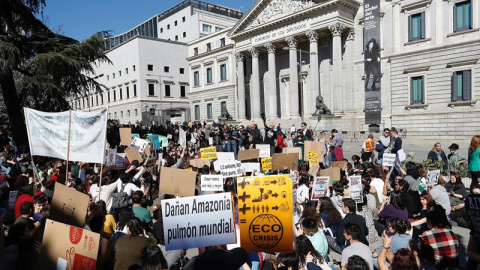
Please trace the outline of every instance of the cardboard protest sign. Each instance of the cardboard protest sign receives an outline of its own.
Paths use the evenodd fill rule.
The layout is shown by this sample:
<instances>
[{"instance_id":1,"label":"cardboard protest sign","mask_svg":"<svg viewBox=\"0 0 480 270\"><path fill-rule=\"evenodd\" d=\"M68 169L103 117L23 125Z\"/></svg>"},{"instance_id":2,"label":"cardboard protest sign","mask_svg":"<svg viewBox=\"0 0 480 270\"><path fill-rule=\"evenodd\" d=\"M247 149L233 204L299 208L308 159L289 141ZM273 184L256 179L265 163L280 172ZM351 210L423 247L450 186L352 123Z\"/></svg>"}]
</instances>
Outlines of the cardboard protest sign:
<instances>
[{"instance_id":1,"label":"cardboard protest sign","mask_svg":"<svg viewBox=\"0 0 480 270\"><path fill-rule=\"evenodd\" d=\"M361 176L358 176L354 175L349 177L350 193L350 197L357 203L363 203L363 188L361 180Z\"/></svg>"},{"instance_id":2,"label":"cardboard protest sign","mask_svg":"<svg viewBox=\"0 0 480 270\"><path fill-rule=\"evenodd\" d=\"M397 154L385 153L383 155L382 161L382 165L387 166L393 166L395 165L396 155Z\"/></svg>"},{"instance_id":3,"label":"cardboard protest sign","mask_svg":"<svg viewBox=\"0 0 480 270\"><path fill-rule=\"evenodd\" d=\"M320 170L320 165L317 163L312 163L311 165L310 163L310 168L308 172L308 174L315 177L317 175L319 168Z\"/></svg>"},{"instance_id":4,"label":"cardboard protest sign","mask_svg":"<svg viewBox=\"0 0 480 270\"><path fill-rule=\"evenodd\" d=\"M299 158L299 160L302 156L302 151L301 147L285 147L287 148L283 148L283 153L289 154L292 153L297 153Z\"/></svg>"},{"instance_id":5,"label":"cardboard protest sign","mask_svg":"<svg viewBox=\"0 0 480 270\"><path fill-rule=\"evenodd\" d=\"M254 163L241 163L241 168L246 172L253 172L255 169L258 172L260 172L260 163L256 162Z\"/></svg>"},{"instance_id":6,"label":"cardboard protest sign","mask_svg":"<svg viewBox=\"0 0 480 270\"><path fill-rule=\"evenodd\" d=\"M233 201L231 193L214 194L176 199L162 200L162 214L164 227L165 243L166 250L173 250L236 243L236 236Z\"/></svg>"},{"instance_id":7,"label":"cardboard protest sign","mask_svg":"<svg viewBox=\"0 0 480 270\"><path fill-rule=\"evenodd\" d=\"M234 153L232 152L217 152L217 159L214 163L214 167L215 171L220 171L219 165L222 163L225 163L231 161L235 161Z\"/></svg>"},{"instance_id":8,"label":"cardboard protest sign","mask_svg":"<svg viewBox=\"0 0 480 270\"><path fill-rule=\"evenodd\" d=\"M115 164L116 153L116 149L106 149L105 165L108 166L114 166Z\"/></svg>"},{"instance_id":9,"label":"cardboard protest sign","mask_svg":"<svg viewBox=\"0 0 480 270\"><path fill-rule=\"evenodd\" d=\"M201 148L200 151L202 160L217 159L217 156L216 147L212 146L212 147Z\"/></svg>"},{"instance_id":10,"label":"cardboard protest sign","mask_svg":"<svg viewBox=\"0 0 480 270\"><path fill-rule=\"evenodd\" d=\"M259 149L259 157L261 158L270 157L270 145L266 144L256 144L256 149Z\"/></svg>"},{"instance_id":11,"label":"cardboard protest sign","mask_svg":"<svg viewBox=\"0 0 480 270\"><path fill-rule=\"evenodd\" d=\"M74 226L83 227L90 199L89 196L74 189L66 186L57 182L55 185L54 194L52 199L52 203L50 211L50 218L53 220Z\"/></svg>"},{"instance_id":12,"label":"cardboard protest sign","mask_svg":"<svg viewBox=\"0 0 480 270\"><path fill-rule=\"evenodd\" d=\"M465 202L465 208L466 214L468 217L467 221L470 225L471 233L479 243L480 241L480 194L470 194L466 197Z\"/></svg>"},{"instance_id":13,"label":"cardboard protest sign","mask_svg":"<svg viewBox=\"0 0 480 270\"><path fill-rule=\"evenodd\" d=\"M77 270L96 269L97 258L98 254L100 239L100 234L95 233L88 230L47 219L39 258L39 269L62 269Z\"/></svg>"},{"instance_id":14,"label":"cardboard protest sign","mask_svg":"<svg viewBox=\"0 0 480 270\"><path fill-rule=\"evenodd\" d=\"M204 191L223 191L223 176L221 175L201 175L201 190Z\"/></svg>"},{"instance_id":15,"label":"cardboard protest sign","mask_svg":"<svg viewBox=\"0 0 480 270\"><path fill-rule=\"evenodd\" d=\"M129 147L136 149L138 152L143 153L145 152L145 149L149 143L147 140L141 139L133 136L131 146Z\"/></svg>"},{"instance_id":16,"label":"cardboard protest sign","mask_svg":"<svg viewBox=\"0 0 480 270\"><path fill-rule=\"evenodd\" d=\"M168 137L163 136L159 135L158 134L158 138L160 143L160 147L162 148L164 147L168 147L169 142L168 141ZM157 149L155 150L159 150L161 149Z\"/></svg>"},{"instance_id":17,"label":"cardboard protest sign","mask_svg":"<svg viewBox=\"0 0 480 270\"><path fill-rule=\"evenodd\" d=\"M8 205L9 209L14 209L15 204L18 196L18 190L12 190L14 191L10 191L9 194Z\"/></svg>"},{"instance_id":18,"label":"cardboard protest sign","mask_svg":"<svg viewBox=\"0 0 480 270\"><path fill-rule=\"evenodd\" d=\"M334 161L333 163L332 161L331 167L335 167L334 168L336 167L342 169L346 168L346 167L348 163L347 161Z\"/></svg>"},{"instance_id":19,"label":"cardboard protest sign","mask_svg":"<svg viewBox=\"0 0 480 270\"><path fill-rule=\"evenodd\" d=\"M187 146L186 133L181 127L179 130L179 135L178 144L179 144L184 147L186 147Z\"/></svg>"},{"instance_id":20,"label":"cardboard protest sign","mask_svg":"<svg viewBox=\"0 0 480 270\"><path fill-rule=\"evenodd\" d=\"M189 162L191 166L198 168L201 168L206 165L209 166L210 166L210 160L195 159L191 159Z\"/></svg>"},{"instance_id":21,"label":"cardboard protest sign","mask_svg":"<svg viewBox=\"0 0 480 270\"><path fill-rule=\"evenodd\" d=\"M219 164L219 166L221 173L224 178L231 177L235 177L242 176L242 171L241 164L243 163L236 161L230 161L232 162L223 163Z\"/></svg>"},{"instance_id":22,"label":"cardboard protest sign","mask_svg":"<svg viewBox=\"0 0 480 270\"><path fill-rule=\"evenodd\" d=\"M428 171L427 177L427 181L426 185L428 186L432 185L436 185L438 181L440 174L440 170L430 170L432 171Z\"/></svg>"},{"instance_id":23,"label":"cardboard protest sign","mask_svg":"<svg viewBox=\"0 0 480 270\"><path fill-rule=\"evenodd\" d=\"M161 148L161 144L159 139L159 135L155 134L154 134L149 133L144 135L144 138L146 138L150 141L150 145L152 150L160 150Z\"/></svg>"},{"instance_id":24,"label":"cardboard protest sign","mask_svg":"<svg viewBox=\"0 0 480 270\"><path fill-rule=\"evenodd\" d=\"M196 178L197 173L196 172L179 169L168 167L162 167L160 175L160 185L159 189L161 193L173 195L186 196L194 196L195 192L195 188Z\"/></svg>"},{"instance_id":25,"label":"cardboard protest sign","mask_svg":"<svg viewBox=\"0 0 480 270\"><path fill-rule=\"evenodd\" d=\"M120 136L120 143L121 145L130 146L132 141L132 139L131 128L127 127L129 128L119 128Z\"/></svg>"},{"instance_id":26,"label":"cardboard protest sign","mask_svg":"<svg viewBox=\"0 0 480 270\"><path fill-rule=\"evenodd\" d=\"M329 176L325 176L323 177L315 177L313 184L312 192L311 197L312 200L317 200L322 197L329 197L330 190L329 189L330 178Z\"/></svg>"},{"instance_id":27,"label":"cardboard protest sign","mask_svg":"<svg viewBox=\"0 0 480 270\"><path fill-rule=\"evenodd\" d=\"M320 160L319 161L323 163L323 158L325 154L325 144L323 143L312 141L305 141L304 144L304 156L303 158L304 160L308 160L308 155L309 151L316 150L317 152L317 156L318 156Z\"/></svg>"},{"instance_id":28,"label":"cardboard protest sign","mask_svg":"<svg viewBox=\"0 0 480 270\"><path fill-rule=\"evenodd\" d=\"M328 185L331 185L333 181L339 181L341 177L340 168L336 167L331 167L331 168L320 170L320 176L329 176L330 178L331 183Z\"/></svg>"},{"instance_id":29,"label":"cardboard protest sign","mask_svg":"<svg viewBox=\"0 0 480 270\"><path fill-rule=\"evenodd\" d=\"M246 160L257 159L259 158L260 150L258 149L253 149L249 150L240 150L238 153L238 160L241 161Z\"/></svg>"},{"instance_id":30,"label":"cardboard protest sign","mask_svg":"<svg viewBox=\"0 0 480 270\"><path fill-rule=\"evenodd\" d=\"M275 176L251 177L242 177L237 182L237 189L239 196L239 209L240 231L241 244L243 248L249 252L263 252L272 253L276 252L289 253L293 251L293 214L292 181L287 175L273 175Z\"/></svg>"},{"instance_id":31,"label":"cardboard protest sign","mask_svg":"<svg viewBox=\"0 0 480 270\"><path fill-rule=\"evenodd\" d=\"M125 169L125 154L121 153L117 153L115 157L115 169L120 170Z\"/></svg>"},{"instance_id":32,"label":"cardboard protest sign","mask_svg":"<svg viewBox=\"0 0 480 270\"><path fill-rule=\"evenodd\" d=\"M298 156L295 152L291 154L274 154L272 158L272 169L275 170L283 170L286 168L294 170L298 170Z\"/></svg>"},{"instance_id":33,"label":"cardboard protest sign","mask_svg":"<svg viewBox=\"0 0 480 270\"><path fill-rule=\"evenodd\" d=\"M138 160L140 163L142 160L141 154L134 148L132 147L127 147L125 150L125 154L127 157L130 163L135 160Z\"/></svg>"},{"instance_id":34,"label":"cardboard protest sign","mask_svg":"<svg viewBox=\"0 0 480 270\"><path fill-rule=\"evenodd\" d=\"M267 171L272 170L272 157L267 157L269 158L263 158L261 159L262 167L262 171Z\"/></svg>"}]
</instances>

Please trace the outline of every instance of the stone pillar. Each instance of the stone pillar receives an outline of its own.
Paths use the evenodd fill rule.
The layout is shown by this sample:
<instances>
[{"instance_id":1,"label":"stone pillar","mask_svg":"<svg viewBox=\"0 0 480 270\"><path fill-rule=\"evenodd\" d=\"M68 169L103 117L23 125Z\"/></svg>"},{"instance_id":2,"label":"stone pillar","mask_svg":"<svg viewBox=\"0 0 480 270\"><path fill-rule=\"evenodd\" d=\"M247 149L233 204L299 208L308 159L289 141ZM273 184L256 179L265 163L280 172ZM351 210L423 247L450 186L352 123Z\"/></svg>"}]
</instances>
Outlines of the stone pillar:
<instances>
[{"instance_id":1,"label":"stone pillar","mask_svg":"<svg viewBox=\"0 0 480 270\"><path fill-rule=\"evenodd\" d=\"M246 118L246 113L245 92L245 85L244 64L244 57L243 53L239 52L238 51L235 55L237 60L237 78L238 106L238 120L245 120Z\"/></svg>"},{"instance_id":2,"label":"stone pillar","mask_svg":"<svg viewBox=\"0 0 480 270\"><path fill-rule=\"evenodd\" d=\"M276 66L275 51L276 49L274 44L270 42L266 46L268 53L268 91L264 91L264 95L266 116L270 118L278 118L277 109L277 99Z\"/></svg>"},{"instance_id":3,"label":"stone pillar","mask_svg":"<svg viewBox=\"0 0 480 270\"><path fill-rule=\"evenodd\" d=\"M341 35L344 29L344 25L340 23L328 26L333 38L332 45L333 77L333 99L334 97L333 110L335 112L339 112L343 111L343 104L342 106L344 95L343 91L342 64L342 56Z\"/></svg>"},{"instance_id":4,"label":"stone pillar","mask_svg":"<svg viewBox=\"0 0 480 270\"><path fill-rule=\"evenodd\" d=\"M308 115L315 113L315 99L311 99L310 97L316 98L317 95L321 95L319 75L319 71L318 42L318 36L319 36L317 32L313 30L310 30L305 33L309 39L310 43L310 69L309 73L310 81L310 87L309 92L304 98L304 103L303 105Z\"/></svg>"},{"instance_id":5,"label":"stone pillar","mask_svg":"<svg viewBox=\"0 0 480 270\"><path fill-rule=\"evenodd\" d=\"M250 88L251 116L252 119L260 119L261 110L260 105L261 107L260 92L260 83L259 58L258 60L259 53L258 49L253 47L249 50L252 57L252 72L251 79Z\"/></svg>"},{"instance_id":6,"label":"stone pillar","mask_svg":"<svg viewBox=\"0 0 480 270\"><path fill-rule=\"evenodd\" d=\"M290 97L290 116L295 117L300 116L299 105L298 77L297 56L297 46L298 42L295 37L289 37L285 39L289 46L289 58L290 80L290 85L289 89Z\"/></svg>"}]
</instances>

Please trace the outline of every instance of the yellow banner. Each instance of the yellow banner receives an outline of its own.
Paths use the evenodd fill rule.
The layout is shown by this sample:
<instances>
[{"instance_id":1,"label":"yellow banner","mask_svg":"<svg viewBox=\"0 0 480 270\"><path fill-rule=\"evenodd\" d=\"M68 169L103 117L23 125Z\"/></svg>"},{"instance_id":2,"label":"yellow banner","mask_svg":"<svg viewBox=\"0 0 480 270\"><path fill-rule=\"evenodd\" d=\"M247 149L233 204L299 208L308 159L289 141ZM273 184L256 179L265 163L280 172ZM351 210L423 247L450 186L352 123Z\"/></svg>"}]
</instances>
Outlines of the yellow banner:
<instances>
[{"instance_id":1,"label":"yellow banner","mask_svg":"<svg viewBox=\"0 0 480 270\"><path fill-rule=\"evenodd\" d=\"M292 180L286 175L273 175L275 176L252 177L240 177L237 183L240 225L241 246L249 252L265 252L270 253L274 252L291 253L293 250L293 219Z\"/></svg>"},{"instance_id":2,"label":"yellow banner","mask_svg":"<svg viewBox=\"0 0 480 270\"><path fill-rule=\"evenodd\" d=\"M214 146L210 147L208 147L200 149L201 155L201 159L204 160L217 159L217 156L216 147Z\"/></svg>"},{"instance_id":3,"label":"yellow banner","mask_svg":"<svg viewBox=\"0 0 480 270\"><path fill-rule=\"evenodd\" d=\"M308 152L309 162L315 163L319 163L318 156L317 150L312 150Z\"/></svg>"},{"instance_id":4,"label":"yellow banner","mask_svg":"<svg viewBox=\"0 0 480 270\"><path fill-rule=\"evenodd\" d=\"M272 170L272 157L267 157L269 158L262 158L261 161L262 167L262 171L267 171Z\"/></svg>"}]
</instances>

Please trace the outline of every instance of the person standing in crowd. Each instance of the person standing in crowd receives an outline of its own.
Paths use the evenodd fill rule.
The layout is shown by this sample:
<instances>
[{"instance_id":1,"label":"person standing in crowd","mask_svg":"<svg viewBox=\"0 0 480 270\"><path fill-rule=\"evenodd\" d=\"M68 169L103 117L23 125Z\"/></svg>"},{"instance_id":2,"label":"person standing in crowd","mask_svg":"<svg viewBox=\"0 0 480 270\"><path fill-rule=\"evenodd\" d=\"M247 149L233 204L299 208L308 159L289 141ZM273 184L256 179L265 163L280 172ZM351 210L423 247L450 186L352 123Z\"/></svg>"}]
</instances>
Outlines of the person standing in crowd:
<instances>
[{"instance_id":1,"label":"person standing in crowd","mask_svg":"<svg viewBox=\"0 0 480 270\"><path fill-rule=\"evenodd\" d=\"M460 164L465 163L467 160L458 152L459 148L458 144L454 143L452 143L449 147L450 153L447 157L449 162L449 166L450 172L459 172L460 170Z\"/></svg>"},{"instance_id":2,"label":"person standing in crowd","mask_svg":"<svg viewBox=\"0 0 480 270\"><path fill-rule=\"evenodd\" d=\"M378 139L376 146L377 155L377 159L378 159L380 165L382 164L383 154L384 152L390 144L390 129L386 128L383 131L383 135L379 136Z\"/></svg>"},{"instance_id":3,"label":"person standing in crowd","mask_svg":"<svg viewBox=\"0 0 480 270\"><path fill-rule=\"evenodd\" d=\"M401 171L398 162L399 164L399 159L398 152L402 149L403 145L402 139L400 137L397 130L392 128L391 133L391 140L390 145L387 149L388 152L394 154L396 154L395 169L397 175L401 175Z\"/></svg>"},{"instance_id":4,"label":"person standing in crowd","mask_svg":"<svg viewBox=\"0 0 480 270\"><path fill-rule=\"evenodd\" d=\"M253 139L253 143L256 144L261 144L263 140L259 129L258 130L258 126L254 123L251 123L250 125L250 129L248 131L250 135L251 135Z\"/></svg>"},{"instance_id":5,"label":"person standing in crowd","mask_svg":"<svg viewBox=\"0 0 480 270\"><path fill-rule=\"evenodd\" d=\"M262 114L262 118L265 129L265 135L263 143L266 144L270 145L270 153L272 156L275 152L275 148L277 139L277 132L275 129L275 125L272 123L271 123L267 126L266 122L265 115Z\"/></svg>"},{"instance_id":6,"label":"person standing in crowd","mask_svg":"<svg viewBox=\"0 0 480 270\"><path fill-rule=\"evenodd\" d=\"M373 134L368 134L367 140L363 142L362 147L362 160L367 160L372 159L373 161L373 157L372 154L374 153L375 147L375 142Z\"/></svg>"},{"instance_id":7,"label":"person standing in crowd","mask_svg":"<svg viewBox=\"0 0 480 270\"><path fill-rule=\"evenodd\" d=\"M335 161L339 161L343 159L343 148L342 150L343 143L343 139L336 129L332 129L331 133L332 139L331 149L332 155L332 162Z\"/></svg>"},{"instance_id":8,"label":"person standing in crowd","mask_svg":"<svg viewBox=\"0 0 480 270\"><path fill-rule=\"evenodd\" d=\"M435 162L436 161L442 161L443 163L443 170L449 169L448 168L448 161L447 157L445 153L442 149L441 143L440 142L436 142L433 147L431 151L428 154L427 159L429 159Z\"/></svg>"},{"instance_id":9,"label":"person standing in crowd","mask_svg":"<svg viewBox=\"0 0 480 270\"><path fill-rule=\"evenodd\" d=\"M470 192L472 192L473 188L474 187L479 183L480 173L480 135L476 135L472 137L470 145L468 151L468 170L470 173L472 181L470 187Z\"/></svg>"},{"instance_id":10,"label":"person standing in crowd","mask_svg":"<svg viewBox=\"0 0 480 270\"><path fill-rule=\"evenodd\" d=\"M312 141L313 139L313 134L311 130L307 128L307 124L304 122L302 122L301 126L301 130L303 134L304 139L307 141Z\"/></svg>"}]
</instances>

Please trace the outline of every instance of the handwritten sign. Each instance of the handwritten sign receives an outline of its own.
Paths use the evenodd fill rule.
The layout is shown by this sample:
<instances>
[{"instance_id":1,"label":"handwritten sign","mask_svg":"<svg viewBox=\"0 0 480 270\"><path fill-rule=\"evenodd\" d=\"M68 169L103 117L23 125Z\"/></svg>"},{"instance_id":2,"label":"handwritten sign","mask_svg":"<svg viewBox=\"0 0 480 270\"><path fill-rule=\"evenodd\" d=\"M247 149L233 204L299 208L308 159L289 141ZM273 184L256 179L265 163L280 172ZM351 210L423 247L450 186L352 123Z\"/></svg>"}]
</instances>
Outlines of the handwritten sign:
<instances>
[{"instance_id":1,"label":"handwritten sign","mask_svg":"<svg viewBox=\"0 0 480 270\"><path fill-rule=\"evenodd\" d=\"M201 190L204 191L223 191L223 176L221 175L201 175Z\"/></svg>"},{"instance_id":2,"label":"handwritten sign","mask_svg":"<svg viewBox=\"0 0 480 270\"><path fill-rule=\"evenodd\" d=\"M315 177L317 175L318 171L320 168L319 164L317 163L313 163L311 164L310 165L310 170L309 168L308 174Z\"/></svg>"},{"instance_id":3,"label":"handwritten sign","mask_svg":"<svg viewBox=\"0 0 480 270\"><path fill-rule=\"evenodd\" d=\"M263 158L261 159L262 167L262 171L267 171L272 170L272 157L266 157L268 158Z\"/></svg>"},{"instance_id":4,"label":"handwritten sign","mask_svg":"<svg viewBox=\"0 0 480 270\"><path fill-rule=\"evenodd\" d=\"M230 162L219 164L219 166L221 173L224 178L231 177L235 177L242 176L242 173L241 162L233 161L234 162Z\"/></svg>"},{"instance_id":5,"label":"handwritten sign","mask_svg":"<svg viewBox=\"0 0 480 270\"><path fill-rule=\"evenodd\" d=\"M469 223L472 235L476 238L477 242L480 242L480 194L471 194L469 195L468 195L465 201L465 207L466 215L468 218L468 223Z\"/></svg>"},{"instance_id":6,"label":"handwritten sign","mask_svg":"<svg viewBox=\"0 0 480 270\"><path fill-rule=\"evenodd\" d=\"M361 180L361 176L350 176L349 178L350 190L351 198L357 203L363 203L363 188Z\"/></svg>"},{"instance_id":7,"label":"handwritten sign","mask_svg":"<svg viewBox=\"0 0 480 270\"><path fill-rule=\"evenodd\" d=\"M266 144L257 144L255 148L260 150L259 155L260 158L270 157L270 145Z\"/></svg>"},{"instance_id":8,"label":"handwritten sign","mask_svg":"<svg viewBox=\"0 0 480 270\"><path fill-rule=\"evenodd\" d=\"M394 166L395 164L396 154L386 153L383 154L382 165L387 166Z\"/></svg>"},{"instance_id":9,"label":"handwritten sign","mask_svg":"<svg viewBox=\"0 0 480 270\"><path fill-rule=\"evenodd\" d=\"M217 156L216 147L208 147L200 149L201 155L201 159L204 160L213 159L217 159Z\"/></svg>"}]
</instances>

